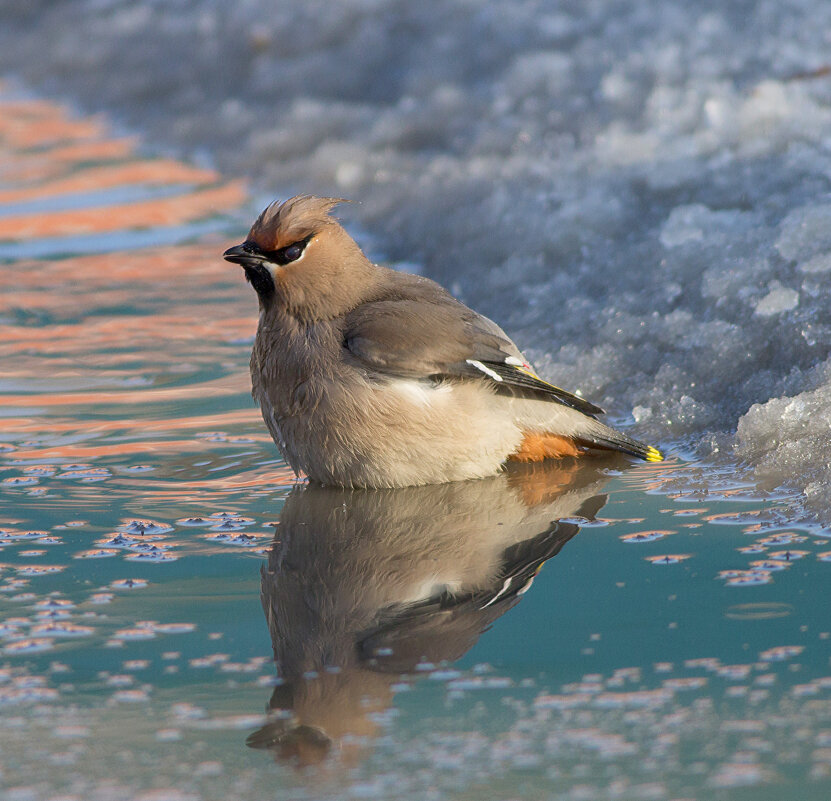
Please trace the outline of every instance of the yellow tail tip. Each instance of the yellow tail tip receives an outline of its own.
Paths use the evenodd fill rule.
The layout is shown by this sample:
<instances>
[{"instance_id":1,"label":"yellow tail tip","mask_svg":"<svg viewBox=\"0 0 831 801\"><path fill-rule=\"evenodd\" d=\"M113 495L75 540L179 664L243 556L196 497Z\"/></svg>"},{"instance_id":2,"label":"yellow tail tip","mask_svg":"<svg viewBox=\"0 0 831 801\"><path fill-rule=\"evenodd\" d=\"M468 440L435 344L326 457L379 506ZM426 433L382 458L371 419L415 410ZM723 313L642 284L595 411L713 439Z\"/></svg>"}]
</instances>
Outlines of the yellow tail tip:
<instances>
[{"instance_id":1,"label":"yellow tail tip","mask_svg":"<svg viewBox=\"0 0 831 801\"><path fill-rule=\"evenodd\" d=\"M653 447L647 446L645 458L647 462L660 462L664 461L664 457L661 451Z\"/></svg>"}]
</instances>

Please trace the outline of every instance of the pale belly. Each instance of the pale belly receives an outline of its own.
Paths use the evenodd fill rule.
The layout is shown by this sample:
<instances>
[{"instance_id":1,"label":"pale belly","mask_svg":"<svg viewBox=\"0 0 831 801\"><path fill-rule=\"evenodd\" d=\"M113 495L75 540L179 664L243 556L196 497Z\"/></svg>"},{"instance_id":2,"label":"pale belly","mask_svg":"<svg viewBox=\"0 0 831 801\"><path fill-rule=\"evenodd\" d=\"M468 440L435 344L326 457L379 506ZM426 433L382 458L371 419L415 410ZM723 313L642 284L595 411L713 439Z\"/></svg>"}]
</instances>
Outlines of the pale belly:
<instances>
[{"instance_id":1,"label":"pale belly","mask_svg":"<svg viewBox=\"0 0 831 801\"><path fill-rule=\"evenodd\" d=\"M362 487L398 487L479 478L497 473L508 456L518 450L523 440L523 429L510 400L495 395L480 385L460 383L433 384L402 379L381 384L350 387L337 384L314 409L289 415L277 415L268 398L258 398L266 424L284 456L294 469L323 484Z\"/></svg>"}]
</instances>

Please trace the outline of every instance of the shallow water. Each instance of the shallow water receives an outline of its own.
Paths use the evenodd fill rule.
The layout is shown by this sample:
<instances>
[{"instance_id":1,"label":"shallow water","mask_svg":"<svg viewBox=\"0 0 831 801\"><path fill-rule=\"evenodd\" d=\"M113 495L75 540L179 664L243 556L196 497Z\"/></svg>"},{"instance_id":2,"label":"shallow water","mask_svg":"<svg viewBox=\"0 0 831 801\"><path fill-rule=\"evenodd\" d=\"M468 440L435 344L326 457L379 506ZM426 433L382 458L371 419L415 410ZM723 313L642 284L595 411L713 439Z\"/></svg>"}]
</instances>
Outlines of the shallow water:
<instances>
[{"instance_id":1,"label":"shallow water","mask_svg":"<svg viewBox=\"0 0 831 801\"><path fill-rule=\"evenodd\" d=\"M826 799L831 791L831 633L827 604L831 562L831 532L820 527L796 526L781 504L711 471L706 492L685 490L700 466L675 460L661 466L602 461L513 470L489 480L400 491L344 492L301 485L279 459L249 396L247 363L256 315L253 293L219 255L238 230L243 190L211 173L139 156L130 143L112 139L100 122L71 126L54 106L6 96L0 106L4 153L0 296L0 568L0 766L7 799L317 799L321 798ZM19 129L42 130L48 118L53 138L35 142Z\"/></svg>"}]
</instances>

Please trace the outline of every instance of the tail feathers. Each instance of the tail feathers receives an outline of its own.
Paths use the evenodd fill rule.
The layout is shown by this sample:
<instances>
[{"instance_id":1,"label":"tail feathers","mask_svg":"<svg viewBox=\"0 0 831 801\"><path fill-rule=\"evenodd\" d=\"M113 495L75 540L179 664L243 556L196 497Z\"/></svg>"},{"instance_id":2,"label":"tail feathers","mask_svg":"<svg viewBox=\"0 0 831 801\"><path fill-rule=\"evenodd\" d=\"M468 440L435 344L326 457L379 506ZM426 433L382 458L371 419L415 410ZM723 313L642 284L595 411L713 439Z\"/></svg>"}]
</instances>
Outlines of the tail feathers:
<instances>
[{"instance_id":1,"label":"tail feathers","mask_svg":"<svg viewBox=\"0 0 831 801\"><path fill-rule=\"evenodd\" d=\"M660 450L640 442L596 421L596 425L587 431L582 431L574 437L578 443L585 446L599 449L617 451L651 462L659 462L664 461L664 456Z\"/></svg>"}]
</instances>

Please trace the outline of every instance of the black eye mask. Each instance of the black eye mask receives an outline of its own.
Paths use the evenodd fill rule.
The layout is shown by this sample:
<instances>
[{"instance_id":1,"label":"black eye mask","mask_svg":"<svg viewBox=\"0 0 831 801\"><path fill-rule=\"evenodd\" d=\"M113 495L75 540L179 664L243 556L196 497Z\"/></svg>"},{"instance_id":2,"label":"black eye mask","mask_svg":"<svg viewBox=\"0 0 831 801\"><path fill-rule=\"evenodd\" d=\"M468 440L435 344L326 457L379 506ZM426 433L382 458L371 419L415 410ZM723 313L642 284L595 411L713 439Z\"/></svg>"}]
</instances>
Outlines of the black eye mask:
<instances>
[{"instance_id":1,"label":"black eye mask","mask_svg":"<svg viewBox=\"0 0 831 801\"><path fill-rule=\"evenodd\" d=\"M311 237L311 235L302 240L295 242L277 250L271 251L262 251L262 255L270 262L280 265L285 265L295 261L302 255Z\"/></svg>"}]
</instances>

